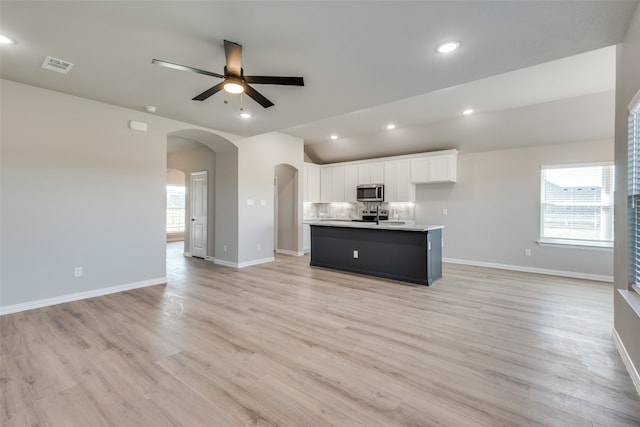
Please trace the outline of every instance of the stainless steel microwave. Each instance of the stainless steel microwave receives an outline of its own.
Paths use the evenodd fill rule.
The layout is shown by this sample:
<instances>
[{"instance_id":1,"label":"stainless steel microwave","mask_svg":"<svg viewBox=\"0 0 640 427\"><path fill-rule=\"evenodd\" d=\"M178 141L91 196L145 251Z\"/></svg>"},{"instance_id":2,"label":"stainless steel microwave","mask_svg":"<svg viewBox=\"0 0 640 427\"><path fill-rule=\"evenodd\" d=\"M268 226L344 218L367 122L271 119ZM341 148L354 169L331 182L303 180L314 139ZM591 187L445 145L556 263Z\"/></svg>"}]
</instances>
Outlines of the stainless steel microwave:
<instances>
[{"instance_id":1,"label":"stainless steel microwave","mask_svg":"<svg viewBox=\"0 0 640 427\"><path fill-rule=\"evenodd\" d=\"M368 184L366 185L357 185L357 201L362 202L384 202L384 184Z\"/></svg>"}]
</instances>

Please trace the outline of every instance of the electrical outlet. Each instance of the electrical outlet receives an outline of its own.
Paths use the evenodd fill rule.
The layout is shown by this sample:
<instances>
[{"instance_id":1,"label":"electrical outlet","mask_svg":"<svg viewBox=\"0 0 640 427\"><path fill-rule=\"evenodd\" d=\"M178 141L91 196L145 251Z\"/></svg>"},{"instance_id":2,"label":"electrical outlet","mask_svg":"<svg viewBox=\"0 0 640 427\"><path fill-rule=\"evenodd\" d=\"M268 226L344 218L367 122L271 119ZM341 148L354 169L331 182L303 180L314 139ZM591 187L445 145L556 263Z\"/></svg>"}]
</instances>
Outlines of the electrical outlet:
<instances>
[{"instance_id":1,"label":"electrical outlet","mask_svg":"<svg viewBox=\"0 0 640 427\"><path fill-rule=\"evenodd\" d=\"M354 259L358 259L359 255L359 254L358 250L354 250L353 253L353 257Z\"/></svg>"},{"instance_id":2,"label":"electrical outlet","mask_svg":"<svg viewBox=\"0 0 640 427\"><path fill-rule=\"evenodd\" d=\"M81 277L83 274L83 268L81 267L75 267L74 270L74 277Z\"/></svg>"},{"instance_id":3,"label":"electrical outlet","mask_svg":"<svg viewBox=\"0 0 640 427\"><path fill-rule=\"evenodd\" d=\"M258 243L257 246L257 250L260 251L261 249L261 244Z\"/></svg>"},{"instance_id":4,"label":"electrical outlet","mask_svg":"<svg viewBox=\"0 0 640 427\"><path fill-rule=\"evenodd\" d=\"M448 211L445 207L442 211L443 216L447 216L448 215Z\"/></svg>"},{"instance_id":5,"label":"electrical outlet","mask_svg":"<svg viewBox=\"0 0 640 427\"><path fill-rule=\"evenodd\" d=\"M524 250L524 255L527 256L531 256L531 249L528 249L528 248Z\"/></svg>"},{"instance_id":6,"label":"electrical outlet","mask_svg":"<svg viewBox=\"0 0 640 427\"><path fill-rule=\"evenodd\" d=\"M223 248L224 252L227 252L228 248L227 249L227 245L224 245Z\"/></svg>"}]
</instances>

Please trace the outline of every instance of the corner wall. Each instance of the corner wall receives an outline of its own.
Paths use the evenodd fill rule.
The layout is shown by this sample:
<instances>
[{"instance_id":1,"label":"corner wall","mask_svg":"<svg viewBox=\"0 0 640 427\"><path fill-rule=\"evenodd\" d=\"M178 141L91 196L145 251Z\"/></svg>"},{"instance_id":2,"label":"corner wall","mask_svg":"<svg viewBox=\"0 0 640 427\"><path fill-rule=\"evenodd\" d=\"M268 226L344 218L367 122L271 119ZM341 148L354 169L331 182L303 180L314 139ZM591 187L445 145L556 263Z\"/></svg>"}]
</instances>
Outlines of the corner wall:
<instances>
[{"instance_id":1,"label":"corner wall","mask_svg":"<svg viewBox=\"0 0 640 427\"><path fill-rule=\"evenodd\" d=\"M444 242L443 257L451 261L490 266L514 267L518 269L542 272L561 271L571 273L578 277L589 277L610 280L613 276L613 251L609 249L589 249L543 246L538 245L540 218L540 166L609 161L613 160L613 141L596 141L579 143L551 145L467 154L461 153L458 157L458 175L456 183L416 185L416 222L424 224L440 224L445 226L443 233ZM523 251L527 248L531 250L531 256L525 256ZM443 209L447 209L447 216L443 215Z\"/></svg>"},{"instance_id":2,"label":"corner wall","mask_svg":"<svg viewBox=\"0 0 640 427\"><path fill-rule=\"evenodd\" d=\"M238 142L239 167L238 171L239 183L238 205L239 215L239 254L238 263L240 267L274 260L274 167L281 163L290 165L299 171L303 171L303 162L304 156L303 139L275 132L243 139ZM297 252L302 252L302 203L298 203L297 217L298 235ZM298 185L298 200L302 200L302 185ZM300 180L303 174L297 173Z\"/></svg>"}]
</instances>

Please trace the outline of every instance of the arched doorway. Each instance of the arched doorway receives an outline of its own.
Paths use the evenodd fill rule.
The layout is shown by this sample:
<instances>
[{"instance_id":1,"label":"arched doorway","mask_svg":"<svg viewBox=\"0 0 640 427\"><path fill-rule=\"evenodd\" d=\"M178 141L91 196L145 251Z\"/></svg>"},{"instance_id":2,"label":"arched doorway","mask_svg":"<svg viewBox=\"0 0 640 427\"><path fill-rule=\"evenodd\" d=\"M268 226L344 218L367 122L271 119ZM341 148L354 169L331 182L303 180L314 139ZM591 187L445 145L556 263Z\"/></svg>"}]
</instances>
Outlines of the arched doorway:
<instances>
[{"instance_id":1,"label":"arched doorway","mask_svg":"<svg viewBox=\"0 0 640 427\"><path fill-rule=\"evenodd\" d=\"M179 170L184 174L185 186L185 219L183 252L185 256L196 256L221 264L228 263L232 264L237 263L237 226L238 222L237 207L237 194L238 190L237 165L238 153L237 146L228 140L216 134L200 130L189 129L173 132L167 135L167 169ZM203 194L197 195L191 187L195 175L200 177L205 176L207 180ZM201 210L206 216L204 224L200 222L203 218L194 211L194 200L202 195L205 205ZM192 235L195 230L201 230L204 227L204 243ZM194 227L193 216L198 216L198 228ZM203 236L200 231L197 236Z\"/></svg>"}]
</instances>

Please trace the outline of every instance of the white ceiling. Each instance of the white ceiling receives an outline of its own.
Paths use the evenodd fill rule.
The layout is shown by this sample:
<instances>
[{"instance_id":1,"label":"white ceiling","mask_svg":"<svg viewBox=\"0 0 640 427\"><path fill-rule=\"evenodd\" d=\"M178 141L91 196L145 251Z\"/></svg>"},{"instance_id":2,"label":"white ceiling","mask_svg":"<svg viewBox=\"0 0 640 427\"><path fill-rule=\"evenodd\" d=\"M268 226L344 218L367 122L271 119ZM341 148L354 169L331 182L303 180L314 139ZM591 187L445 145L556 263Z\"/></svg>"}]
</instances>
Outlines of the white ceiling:
<instances>
[{"instance_id":1,"label":"white ceiling","mask_svg":"<svg viewBox=\"0 0 640 427\"><path fill-rule=\"evenodd\" d=\"M138 110L149 104L159 107L156 114L246 137L276 130L305 138L305 152L314 160L321 163L449 148L473 151L558 142L613 138L614 48L602 49L620 42L639 1L377 1L220 2L216 1L4 1L0 2L0 32L16 39L19 44L0 47L0 75L4 78ZM267 110L245 96L244 105L254 116L249 120L240 119L238 96L230 96L226 105L220 92L202 103L190 99L220 81L216 78L172 70L150 64L153 57L222 74L224 64L223 39L243 44L243 66L247 75L288 75L305 77L305 87L258 85L253 86L276 104ZM74 63L68 76L39 67L47 55ZM434 50L437 43L451 39L460 40L463 47L451 55L438 55ZM473 107L478 113L465 118L458 115L463 108ZM383 129L387 122L396 122L397 128L391 132ZM328 138L333 132L341 137L334 142Z\"/></svg>"}]
</instances>

